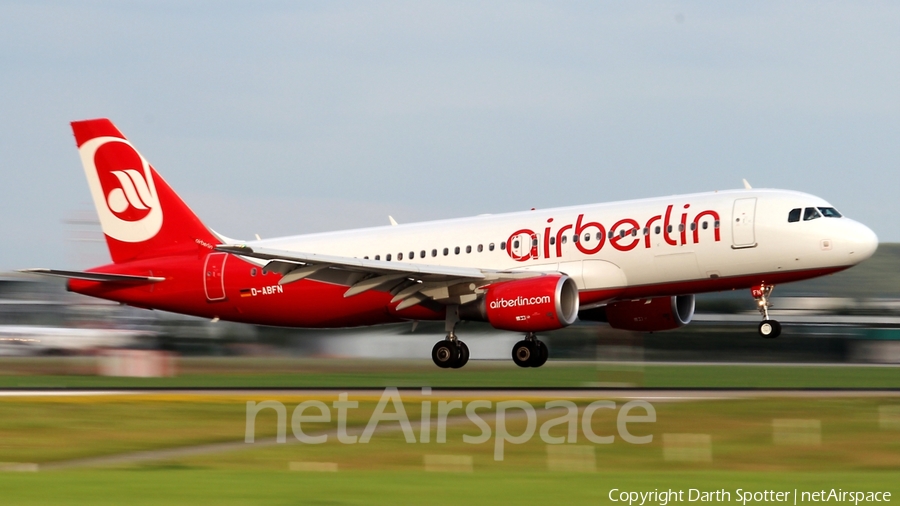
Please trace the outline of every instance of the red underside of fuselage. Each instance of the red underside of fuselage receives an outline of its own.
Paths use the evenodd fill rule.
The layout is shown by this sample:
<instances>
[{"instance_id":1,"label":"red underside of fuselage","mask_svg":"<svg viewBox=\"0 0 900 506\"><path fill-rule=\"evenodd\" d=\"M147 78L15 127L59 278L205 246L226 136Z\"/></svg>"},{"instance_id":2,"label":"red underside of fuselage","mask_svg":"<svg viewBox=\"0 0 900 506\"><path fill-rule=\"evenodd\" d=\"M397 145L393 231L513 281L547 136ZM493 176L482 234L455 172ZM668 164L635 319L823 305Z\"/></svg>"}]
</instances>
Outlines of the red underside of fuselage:
<instances>
[{"instance_id":1,"label":"red underside of fuselage","mask_svg":"<svg viewBox=\"0 0 900 506\"><path fill-rule=\"evenodd\" d=\"M158 276L167 278L163 282L138 285L103 283L72 279L68 288L75 292L149 309L155 309L238 322L288 327L329 328L362 326L416 320L442 320L446 317L439 304L421 304L397 312L390 293L372 290L350 297L343 297L348 286L309 279L283 285L278 289L278 274L250 276L250 264L236 258L225 269L224 298L210 302L200 274L205 267L192 262L186 267L183 259L168 266L158 259L143 265L109 265L94 270L100 272ZM579 292L581 306L594 305L612 301L743 289L762 284L774 285L813 278L838 272L849 266L704 279L586 291Z\"/></svg>"}]
</instances>

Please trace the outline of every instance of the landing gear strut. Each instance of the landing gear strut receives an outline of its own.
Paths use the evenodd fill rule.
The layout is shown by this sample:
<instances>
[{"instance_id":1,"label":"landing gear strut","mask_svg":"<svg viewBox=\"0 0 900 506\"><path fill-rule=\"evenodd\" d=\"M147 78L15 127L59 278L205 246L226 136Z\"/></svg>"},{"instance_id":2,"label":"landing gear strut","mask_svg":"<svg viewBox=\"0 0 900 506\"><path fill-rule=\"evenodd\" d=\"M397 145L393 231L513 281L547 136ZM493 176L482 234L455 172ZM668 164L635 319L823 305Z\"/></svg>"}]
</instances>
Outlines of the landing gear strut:
<instances>
[{"instance_id":1,"label":"landing gear strut","mask_svg":"<svg viewBox=\"0 0 900 506\"><path fill-rule=\"evenodd\" d=\"M542 341L538 340L536 335L530 331L523 340L516 343L512 350L512 357L514 362L520 367L541 367L547 360L549 355L547 346Z\"/></svg>"},{"instance_id":2,"label":"landing gear strut","mask_svg":"<svg viewBox=\"0 0 900 506\"><path fill-rule=\"evenodd\" d=\"M449 305L447 309L445 324L445 329L447 332L447 337L443 340L436 343L432 351L432 359L437 366L443 368L461 368L468 362L469 356L469 350L466 344L458 339L455 333L455 326L459 321L458 310L458 306L454 305Z\"/></svg>"},{"instance_id":3,"label":"landing gear strut","mask_svg":"<svg viewBox=\"0 0 900 506\"><path fill-rule=\"evenodd\" d=\"M751 288L751 293L757 302L757 307L763 318L763 320L759 325L758 329L761 336L765 338L775 338L779 336L781 332L781 324L775 320L769 318L768 310L771 306L769 299L774 286L764 284Z\"/></svg>"}]
</instances>

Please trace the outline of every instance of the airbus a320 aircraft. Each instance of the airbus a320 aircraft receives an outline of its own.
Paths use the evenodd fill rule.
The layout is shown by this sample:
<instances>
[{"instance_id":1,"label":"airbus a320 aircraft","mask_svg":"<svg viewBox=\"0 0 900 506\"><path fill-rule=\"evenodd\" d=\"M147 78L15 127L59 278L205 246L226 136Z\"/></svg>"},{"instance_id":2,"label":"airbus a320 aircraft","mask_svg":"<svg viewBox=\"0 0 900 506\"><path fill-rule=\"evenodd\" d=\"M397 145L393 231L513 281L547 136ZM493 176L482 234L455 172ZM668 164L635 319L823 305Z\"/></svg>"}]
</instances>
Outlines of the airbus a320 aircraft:
<instances>
[{"instance_id":1,"label":"airbus a320 aircraft","mask_svg":"<svg viewBox=\"0 0 900 506\"><path fill-rule=\"evenodd\" d=\"M347 327L422 320L444 320L447 336L433 347L432 360L442 368L460 368L469 360L469 349L454 333L458 321L486 321L495 328L525 334L513 348L511 357L520 367L539 367L547 361L548 349L535 333L564 328L579 319L606 322L614 328L636 331L663 331L690 323L696 293L749 288L763 318L758 330L763 337L778 337L781 326L767 314L773 286L841 271L870 257L877 250L877 237L869 228L843 216L825 200L805 193L768 189L733 190L523 212L250 241L231 240L208 229L108 119L72 122L75 138L113 263L79 272L29 268L31 272L67 277L69 290L134 306L238 322L291 327Z\"/></svg>"}]
</instances>

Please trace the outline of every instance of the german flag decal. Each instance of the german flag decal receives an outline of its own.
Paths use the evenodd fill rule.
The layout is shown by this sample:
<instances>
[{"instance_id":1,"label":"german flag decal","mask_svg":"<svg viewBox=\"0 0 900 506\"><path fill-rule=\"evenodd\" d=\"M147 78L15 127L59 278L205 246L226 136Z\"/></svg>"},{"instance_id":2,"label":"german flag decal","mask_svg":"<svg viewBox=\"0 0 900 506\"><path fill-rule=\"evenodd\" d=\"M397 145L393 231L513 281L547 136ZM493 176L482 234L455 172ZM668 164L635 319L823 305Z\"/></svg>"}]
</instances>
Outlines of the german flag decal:
<instances>
[{"instance_id":1,"label":"german flag decal","mask_svg":"<svg viewBox=\"0 0 900 506\"><path fill-rule=\"evenodd\" d=\"M249 297L253 296L252 289L248 288L246 289L241 289L240 292L240 296L243 297Z\"/></svg>"}]
</instances>

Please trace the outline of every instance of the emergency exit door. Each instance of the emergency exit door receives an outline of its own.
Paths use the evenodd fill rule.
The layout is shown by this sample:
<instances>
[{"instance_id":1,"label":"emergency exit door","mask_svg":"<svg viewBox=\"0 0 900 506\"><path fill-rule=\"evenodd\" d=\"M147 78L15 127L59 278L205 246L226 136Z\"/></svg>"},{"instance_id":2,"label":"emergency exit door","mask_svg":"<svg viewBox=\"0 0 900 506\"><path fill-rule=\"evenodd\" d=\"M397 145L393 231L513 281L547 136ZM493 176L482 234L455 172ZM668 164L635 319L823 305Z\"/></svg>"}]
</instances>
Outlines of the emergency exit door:
<instances>
[{"instance_id":1,"label":"emergency exit door","mask_svg":"<svg viewBox=\"0 0 900 506\"><path fill-rule=\"evenodd\" d=\"M204 269L204 284L206 296L208 301L219 301L225 299L224 278L224 267L228 254L221 252L207 254Z\"/></svg>"}]
</instances>

